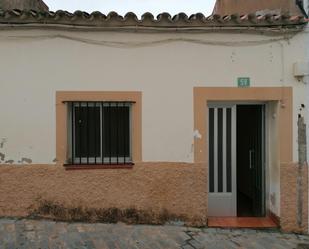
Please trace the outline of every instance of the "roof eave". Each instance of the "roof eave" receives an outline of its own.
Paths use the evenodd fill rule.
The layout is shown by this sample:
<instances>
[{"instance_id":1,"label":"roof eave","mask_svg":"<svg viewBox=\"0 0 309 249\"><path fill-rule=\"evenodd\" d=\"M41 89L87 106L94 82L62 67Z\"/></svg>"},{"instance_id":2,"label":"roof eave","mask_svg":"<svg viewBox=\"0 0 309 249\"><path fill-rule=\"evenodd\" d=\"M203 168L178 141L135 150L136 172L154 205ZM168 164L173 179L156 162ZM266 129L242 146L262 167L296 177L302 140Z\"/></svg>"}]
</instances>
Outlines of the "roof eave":
<instances>
[{"instance_id":1,"label":"roof eave","mask_svg":"<svg viewBox=\"0 0 309 249\"><path fill-rule=\"evenodd\" d=\"M296 33L300 32L304 30L305 24L285 25L259 25L253 26L239 25L235 26L231 25L225 25L193 26L189 27L185 26L141 26L128 26L130 25L122 26L94 26L80 25L52 24L30 23L4 23L0 22L0 30L25 30L34 29L74 31L81 31L106 32L110 31L115 32L146 32L169 33L173 32L184 33L200 33L221 32L236 33L234 32L243 33L260 33L274 35L279 34Z\"/></svg>"},{"instance_id":2,"label":"roof eave","mask_svg":"<svg viewBox=\"0 0 309 249\"><path fill-rule=\"evenodd\" d=\"M169 13L161 13L156 18L150 13L145 13L139 20L134 13L130 12L123 16L111 11L107 16L98 11L90 13L79 11L72 13L60 10L55 12L50 11L46 12L16 10L0 11L0 23L2 27L29 28L33 27L42 29L47 28L77 29L84 30L112 30L157 31L161 32L182 31L198 31L238 30L267 30L284 31L288 30L297 32L304 28L308 21L302 16L276 15L258 15L254 14L242 15L235 14L226 16L213 15L206 18L201 12L188 17L185 13L180 13L172 17Z\"/></svg>"}]
</instances>

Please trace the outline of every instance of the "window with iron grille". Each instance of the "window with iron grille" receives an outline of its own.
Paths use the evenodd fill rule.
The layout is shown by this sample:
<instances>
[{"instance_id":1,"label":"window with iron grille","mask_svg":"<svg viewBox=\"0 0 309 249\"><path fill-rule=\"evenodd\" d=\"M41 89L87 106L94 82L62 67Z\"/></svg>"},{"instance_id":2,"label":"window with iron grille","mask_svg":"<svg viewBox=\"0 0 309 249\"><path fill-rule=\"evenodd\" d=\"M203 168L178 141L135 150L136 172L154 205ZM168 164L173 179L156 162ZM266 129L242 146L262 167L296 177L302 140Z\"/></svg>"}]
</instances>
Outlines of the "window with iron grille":
<instances>
[{"instance_id":1,"label":"window with iron grille","mask_svg":"<svg viewBox=\"0 0 309 249\"><path fill-rule=\"evenodd\" d=\"M133 102L68 102L69 112L69 132L68 141L70 141L69 146L69 163L73 165L117 165L132 164L131 141L131 109Z\"/></svg>"}]
</instances>

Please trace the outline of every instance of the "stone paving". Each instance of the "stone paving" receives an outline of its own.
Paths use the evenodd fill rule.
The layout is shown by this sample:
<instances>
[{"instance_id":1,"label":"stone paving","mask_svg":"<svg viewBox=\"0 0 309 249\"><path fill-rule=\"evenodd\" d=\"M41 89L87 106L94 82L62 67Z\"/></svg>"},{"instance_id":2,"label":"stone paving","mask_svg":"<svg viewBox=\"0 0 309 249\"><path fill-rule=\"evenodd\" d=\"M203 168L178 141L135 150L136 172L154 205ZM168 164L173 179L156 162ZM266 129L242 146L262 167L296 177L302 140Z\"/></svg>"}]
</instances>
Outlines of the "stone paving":
<instances>
[{"instance_id":1,"label":"stone paving","mask_svg":"<svg viewBox=\"0 0 309 249\"><path fill-rule=\"evenodd\" d=\"M305 249L309 248L309 236L290 234L285 234L275 231L240 230L222 229L204 229L190 228L179 226L156 226L113 224L95 224L54 222L50 221L28 220L0 219L0 249L68 249L91 249L95 248L100 249L158 249L163 248L198 249L202 248L209 249L231 249L235 248L242 249L248 248L251 249Z\"/></svg>"}]
</instances>

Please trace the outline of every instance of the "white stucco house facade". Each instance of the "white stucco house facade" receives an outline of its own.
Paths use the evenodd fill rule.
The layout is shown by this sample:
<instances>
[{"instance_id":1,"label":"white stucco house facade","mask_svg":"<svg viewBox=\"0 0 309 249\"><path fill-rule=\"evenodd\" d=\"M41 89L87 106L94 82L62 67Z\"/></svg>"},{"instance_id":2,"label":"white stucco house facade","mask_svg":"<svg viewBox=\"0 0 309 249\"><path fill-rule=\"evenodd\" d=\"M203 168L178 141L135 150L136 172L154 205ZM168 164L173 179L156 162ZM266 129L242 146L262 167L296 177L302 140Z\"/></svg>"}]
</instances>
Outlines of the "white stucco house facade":
<instances>
[{"instance_id":1,"label":"white stucco house facade","mask_svg":"<svg viewBox=\"0 0 309 249\"><path fill-rule=\"evenodd\" d=\"M173 17L164 12L155 18L148 12L139 19L131 12L123 17L114 12L105 15L99 12L89 14L81 11L73 13L66 12L6 10L0 12L0 88L0 216L27 216L39 198L69 206L80 205L90 208L135 208L139 210L167 210L192 222L197 221L206 226L209 216L238 216L271 217L285 231L308 232L308 167L299 167L299 154L298 119L308 111L308 85L304 81L308 78L295 74L295 65L301 67L309 60L307 20L304 16L274 15L258 16L254 14L221 16L213 15L207 18L201 14L187 16L182 13Z\"/></svg>"}]
</instances>

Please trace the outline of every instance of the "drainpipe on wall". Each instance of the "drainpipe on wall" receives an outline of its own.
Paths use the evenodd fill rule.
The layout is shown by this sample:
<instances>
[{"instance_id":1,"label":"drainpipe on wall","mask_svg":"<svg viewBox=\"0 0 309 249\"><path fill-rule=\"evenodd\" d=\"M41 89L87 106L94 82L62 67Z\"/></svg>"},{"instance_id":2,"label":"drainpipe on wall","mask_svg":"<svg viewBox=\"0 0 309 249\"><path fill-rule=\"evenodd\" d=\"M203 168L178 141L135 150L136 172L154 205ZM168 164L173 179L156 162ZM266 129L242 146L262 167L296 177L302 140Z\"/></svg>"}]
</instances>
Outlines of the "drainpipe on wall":
<instances>
[{"instance_id":1,"label":"drainpipe on wall","mask_svg":"<svg viewBox=\"0 0 309 249\"><path fill-rule=\"evenodd\" d=\"M307 124L305 128L306 130L306 142L309 142L309 76L307 76L304 78L304 82L306 85L305 92L306 90L306 121L303 121ZM309 155L309 146L306 146L306 166L309 167L309 161L308 163ZM309 60L309 34L306 34L307 38L306 40L308 45L307 46L307 57ZM309 189L308 190L308 205L307 209L309 213ZM309 215L308 218L308 229L307 233L309 234ZM309 179L309 169L308 171L308 181ZM308 26L307 28L307 32L309 32ZM308 188L309 188L309 184L308 183Z\"/></svg>"},{"instance_id":2,"label":"drainpipe on wall","mask_svg":"<svg viewBox=\"0 0 309 249\"><path fill-rule=\"evenodd\" d=\"M306 90L306 99L307 97L306 106L306 114L307 118L306 123L306 138L307 144L309 141L309 76L306 76L305 79L306 87L305 92ZM307 57L309 61L309 35L308 33L306 34L307 36ZM309 167L309 161L308 163L309 155L309 146L306 146L307 153L306 155L306 159L307 167ZM309 195L308 198L308 203L307 212L309 212ZM309 214L308 217L308 231L307 231L309 234ZM309 28L307 26L307 32L309 32ZM308 181L309 179L309 169L308 171ZM308 196L309 194L309 189L308 190ZM309 184L308 183L308 188L309 188Z\"/></svg>"},{"instance_id":3,"label":"drainpipe on wall","mask_svg":"<svg viewBox=\"0 0 309 249\"><path fill-rule=\"evenodd\" d=\"M299 229L303 229L303 195L304 191L303 186L304 186L303 181L303 170L307 163L307 157L306 126L306 121L304 117L300 114L299 113L297 127L298 125L298 153L299 161L298 165L297 186L297 222Z\"/></svg>"},{"instance_id":4,"label":"drainpipe on wall","mask_svg":"<svg viewBox=\"0 0 309 249\"><path fill-rule=\"evenodd\" d=\"M308 75L304 77L304 82L306 85L306 90L305 88L306 94L306 114L307 118L306 120L307 126L306 130L307 142L309 142L309 77ZM309 61L309 26L307 25L305 32L306 32L305 35L306 43L304 44L308 45L305 47L306 51L305 52L307 56L307 61ZM308 17L309 9L309 0L304 0L304 8ZM308 164L309 154L309 146L307 146L307 168L309 164L309 162ZM309 196L308 197L308 205L307 209L309 213ZM308 218L308 231L307 231L309 234L309 215ZM309 178L309 169L308 171L308 180ZM308 190L308 195L309 195L309 191Z\"/></svg>"},{"instance_id":5,"label":"drainpipe on wall","mask_svg":"<svg viewBox=\"0 0 309 249\"><path fill-rule=\"evenodd\" d=\"M306 120L303 121L307 124L306 127L306 141L309 142L309 76L307 75L305 75L303 81L305 85L306 97L305 109L306 111ZM309 27L308 24L305 30L305 43L306 45L305 50L307 51L304 51L306 55L306 60L309 61ZM309 14L308 16L309 11L309 0L303 0L303 8L307 15L308 18ZM308 168L309 162L308 164L309 154L309 146L307 146L306 150L306 162ZM309 209L309 190L308 192L308 211ZM309 215L308 218L308 231L307 231L309 234ZM308 171L308 180L309 178L309 169Z\"/></svg>"},{"instance_id":6,"label":"drainpipe on wall","mask_svg":"<svg viewBox=\"0 0 309 249\"><path fill-rule=\"evenodd\" d=\"M309 76L305 76L304 81L304 82L306 85L306 90L305 88L306 94L306 115L307 117L306 121L307 127L306 132L307 138L307 142L309 142ZM305 44L307 45L305 53L306 53L307 57L307 61L309 61L309 27L307 24L305 36L306 36L306 42ZM309 9L309 0L304 0L304 8L308 17ZM309 164L309 162L308 164L309 154L309 146L307 146L307 168ZM309 234L309 215L308 218L308 231L307 231ZM308 197L308 213L309 211L309 196ZM309 169L308 171L308 180L309 178ZM309 195L309 191L308 190L308 195ZM309 188L309 185L308 186Z\"/></svg>"}]
</instances>

